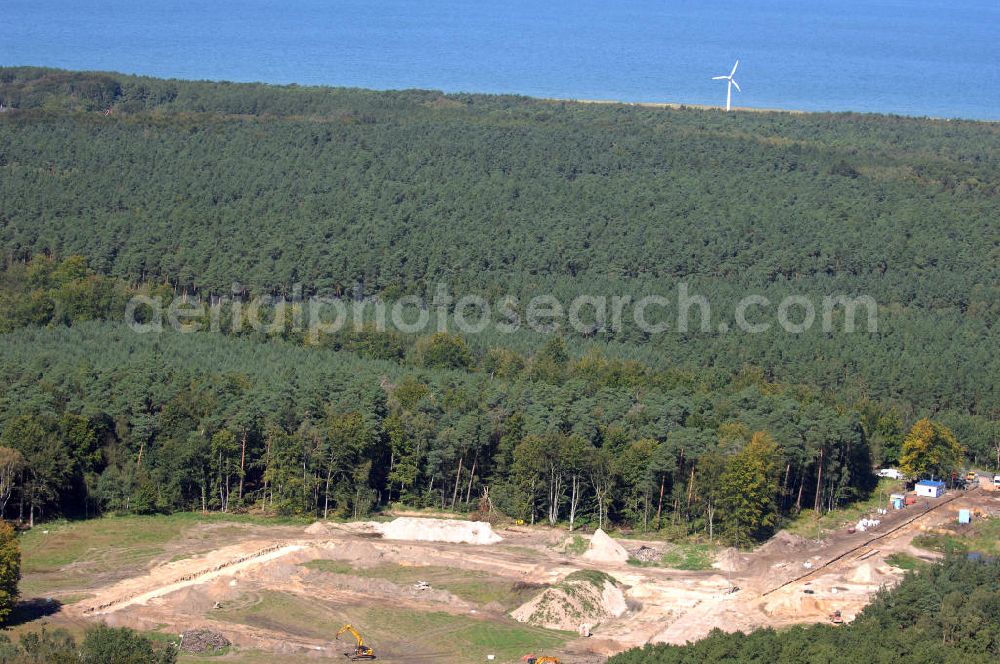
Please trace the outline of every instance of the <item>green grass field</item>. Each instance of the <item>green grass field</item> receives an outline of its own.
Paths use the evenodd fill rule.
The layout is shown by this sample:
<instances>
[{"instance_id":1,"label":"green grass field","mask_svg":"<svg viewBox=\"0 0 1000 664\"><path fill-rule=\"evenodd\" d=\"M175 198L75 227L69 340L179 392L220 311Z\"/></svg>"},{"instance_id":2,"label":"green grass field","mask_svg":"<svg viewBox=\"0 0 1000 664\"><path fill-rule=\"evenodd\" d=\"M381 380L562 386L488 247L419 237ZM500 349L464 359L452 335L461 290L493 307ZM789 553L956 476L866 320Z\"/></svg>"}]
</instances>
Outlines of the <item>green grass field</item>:
<instances>
[{"instance_id":1,"label":"green grass field","mask_svg":"<svg viewBox=\"0 0 1000 664\"><path fill-rule=\"evenodd\" d=\"M382 606L338 606L287 593L266 591L261 593L249 593L210 612L211 618L313 639L330 639L343 624L350 622L363 634L368 642L389 661L406 661L407 655L437 655L442 662L482 662L492 653L498 662L514 662L527 652L559 648L573 635L519 624L508 619L487 619L477 616ZM345 651L351 647L351 639L343 641Z\"/></svg>"},{"instance_id":2,"label":"green grass field","mask_svg":"<svg viewBox=\"0 0 1000 664\"><path fill-rule=\"evenodd\" d=\"M19 541L22 553L22 581L20 585L22 597L54 596L64 601L66 596L81 595L78 591L103 578L119 578L144 568L152 561L163 555L171 542L191 535L191 529L202 524L224 524L210 532L189 537L191 541L169 559L177 560L223 545L227 536L241 532L240 525L258 523L276 525L294 522L241 515L188 513L177 513L170 515L140 516L112 516L82 521L57 521L43 524L21 534Z\"/></svg>"},{"instance_id":3,"label":"green grass field","mask_svg":"<svg viewBox=\"0 0 1000 664\"><path fill-rule=\"evenodd\" d=\"M486 572L431 566L414 567L389 564L366 568L356 568L342 561L328 560L314 560L303 564L307 568L339 574L350 574L361 577L384 579L400 585L409 585L423 580L435 588L445 590L464 600L482 606L492 603L500 604L506 612L525 602L538 592L538 588L494 576Z\"/></svg>"}]
</instances>

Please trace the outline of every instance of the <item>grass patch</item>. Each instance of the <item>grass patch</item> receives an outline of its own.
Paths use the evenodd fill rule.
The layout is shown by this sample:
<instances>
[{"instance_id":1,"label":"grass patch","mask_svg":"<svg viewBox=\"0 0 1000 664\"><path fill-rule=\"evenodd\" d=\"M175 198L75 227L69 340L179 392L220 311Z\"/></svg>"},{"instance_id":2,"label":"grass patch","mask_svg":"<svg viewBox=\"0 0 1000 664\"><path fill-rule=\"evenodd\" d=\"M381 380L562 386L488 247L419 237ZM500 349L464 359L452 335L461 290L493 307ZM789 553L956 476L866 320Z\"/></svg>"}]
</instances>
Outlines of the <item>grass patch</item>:
<instances>
[{"instance_id":1,"label":"grass patch","mask_svg":"<svg viewBox=\"0 0 1000 664\"><path fill-rule=\"evenodd\" d=\"M343 614L329 610L305 598L287 593L272 591L264 591L260 593L248 593L221 604L219 608L208 613L209 617L229 622L283 632L291 635L312 638L330 638L347 620Z\"/></svg>"},{"instance_id":2,"label":"grass patch","mask_svg":"<svg viewBox=\"0 0 1000 664\"><path fill-rule=\"evenodd\" d=\"M142 631L141 634L156 643L175 646L176 647L180 642L179 636L158 631Z\"/></svg>"},{"instance_id":3,"label":"grass patch","mask_svg":"<svg viewBox=\"0 0 1000 664\"><path fill-rule=\"evenodd\" d=\"M196 522L184 516L164 516L146 517L135 516L131 517L112 517L83 521L49 523L21 534L22 566L23 580L20 588L25 596L48 594L94 580L94 576L114 571L140 568L162 553L167 542L178 536L181 529Z\"/></svg>"},{"instance_id":4,"label":"grass patch","mask_svg":"<svg viewBox=\"0 0 1000 664\"><path fill-rule=\"evenodd\" d=\"M682 543L676 545L665 553L661 559L661 565L670 568L691 571L711 569L712 565L715 560L715 546L707 543Z\"/></svg>"},{"instance_id":5,"label":"grass patch","mask_svg":"<svg viewBox=\"0 0 1000 664\"><path fill-rule=\"evenodd\" d=\"M94 597L94 594L90 593L72 593L64 595L60 595L55 598L63 605L69 605Z\"/></svg>"},{"instance_id":6,"label":"grass patch","mask_svg":"<svg viewBox=\"0 0 1000 664\"><path fill-rule=\"evenodd\" d=\"M930 551L946 554L961 554L965 553L969 550L968 543L958 536L948 535L937 533L926 533L914 537L912 543L915 547Z\"/></svg>"},{"instance_id":7,"label":"grass patch","mask_svg":"<svg viewBox=\"0 0 1000 664\"><path fill-rule=\"evenodd\" d=\"M892 566L901 569L909 571L915 570L927 564L919 559L911 555L903 553L894 553L886 558L886 562Z\"/></svg>"},{"instance_id":8,"label":"grass patch","mask_svg":"<svg viewBox=\"0 0 1000 664\"><path fill-rule=\"evenodd\" d=\"M500 662L518 661L525 652L543 652L561 647L573 634L523 625L505 619L492 621L440 612L426 612L389 608L375 608L367 611L366 621L392 626L396 635L405 634L407 640L413 638L417 643L419 649L446 655L439 661L458 662L483 662L490 653Z\"/></svg>"},{"instance_id":9,"label":"grass patch","mask_svg":"<svg viewBox=\"0 0 1000 664\"><path fill-rule=\"evenodd\" d=\"M631 558L626 563L635 567L664 567L688 571L710 570L715 560L716 545L710 543L680 542L672 545L661 557L658 561L644 561Z\"/></svg>"},{"instance_id":10,"label":"grass patch","mask_svg":"<svg viewBox=\"0 0 1000 664\"><path fill-rule=\"evenodd\" d=\"M544 557L543 553L535 549L526 546L516 545L509 545L501 544L496 546L501 547L506 551L513 553L517 553L520 555L525 557L539 559Z\"/></svg>"},{"instance_id":11,"label":"grass patch","mask_svg":"<svg viewBox=\"0 0 1000 664\"><path fill-rule=\"evenodd\" d=\"M179 664L219 664L223 662L232 662L237 661L241 664L301 664L302 660L301 654L292 654L284 655L268 651L248 650L228 648L225 655L181 653L178 658ZM238 652L237 658L232 656ZM321 661L334 661L332 660L317 660Z\"/></svg>"},{"instance_id":12,"label":"grass patch","mask_svg":"<svg viewBox=\"0 0 1000 664\"><path fill-rule=\"evenodd\" d=\"M512 609L528 600L538 589L537 587L500 578L485 572L433 566L412 567L388 564L374 567L352 570L352 573L362 577L384 579L402 585L408 585L424 580L434 588L445 590L464 600L481 606L495 602L499 604L506 610Z\"/></svg>"},{"instance_id":13,"label":"grass patch","mask_svg":"<svg viewBox=\"0 0 1000 664\"><path fill-rule=\"evenodd\" d=\"M585 538L579 535L574 535L566 545L564 552L575 555L581 555L587 551L589 543Z\"/></svg>"},{"instance_id":14,"label":"grass patch","mask_svg":"<svg viewBox=\"0 0 1000 664\"><path fill-rule=\"evenodd\" d=\"M348 563L342 561L326 559L315 559L301 564L301 566L321 572L340 574L356 574L359 572L355 568Z\"/></svg>"},{"instance_id":15,"label":"grass patch","mask_svg":"<svg viewBox=\"0 0 1000 664\"><path fill-rule=\"evenodd\" d=\"M608 582L617 587L618 583L612 576L597 570L578 570L571 573L564 578L560 585L575 582L587 582L599 589L603 589L605 583Z\"/></svg>"},{"instance_id":16,"label":"grass patch","mask_svg":"<svg viewBox=\"0 0 1000 664\"><path fill-rule=\"evenodd\" d=\"M915 537L912 543L915 547L946 554L963 554L967 552L977 552L992 556L1000 556L1000 517L995 517L985 520L977 520L967 525L953 525L950 533L925 533Z\"/></svg>"},{"instance_id":17,"label":"grass patch","mask_svg":"<svg viewBox=\"0 0 1000 664\"><path fill-rule=\"evenodd\" d=\"M791 533L809 539L823 538L827 534L856 523L862 518L874 514L877 509L887 507L889 494L903 492L904 486L903 481L881 478L869 498L838 509L823 513L818 517L813 509L805 509L782 526Z\"/></svg>"}]
</instances>

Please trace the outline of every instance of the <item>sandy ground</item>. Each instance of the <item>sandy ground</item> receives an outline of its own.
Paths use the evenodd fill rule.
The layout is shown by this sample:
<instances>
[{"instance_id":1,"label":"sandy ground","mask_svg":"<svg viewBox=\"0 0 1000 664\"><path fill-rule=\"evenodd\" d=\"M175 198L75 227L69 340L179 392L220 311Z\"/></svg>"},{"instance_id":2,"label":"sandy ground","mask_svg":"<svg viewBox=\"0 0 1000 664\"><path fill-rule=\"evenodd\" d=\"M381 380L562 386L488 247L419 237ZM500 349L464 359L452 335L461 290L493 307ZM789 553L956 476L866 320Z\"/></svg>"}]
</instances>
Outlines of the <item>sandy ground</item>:
<instances>
[{"instance_id":1,"label":"sandy ground","mask_svg":"<svg viewBox=\"0 0 1000 664\"><path fill-rule=\"evenodd\" d=\"M650 642L682 643L699 639L716 627L730 631L828 620L829 613L837 609L850 621L881 586L896 584L903 574L884 560L895 552L915 553L910 540L921 531L954 520L959 507L1000 514L1000 496L976 490L931 500L886 515L878 529L862 533L838 532L819 542L782 534L750 554L725 553L719 570L689 572L586 559L556 550L567 534L562 530L520 527L496 530L502 541L490 545L382 539L374 523L316 524L306 529L275 528L271 539L266 527L250 529L232 544L177 561L155 565L144 574L88 589L93 596L61 609L67 619L77 621L103 620L111 624L178 633L193 628L219 630L238 647L305 656L339 658L346 647L313 629L294 630L262 620L250 625L220 619L217 608L251 602L267 593L283 593L346 616L355 608L385 606L511 622L504 607L478 606L441 589L422 590L383 579L344 574L324 574L302 565L313 560L339 561L358 569L387 565L443 568L486 574L492 579L524 584L552 585L577 569L597 569L612 575L624 586L629 612L595 627L592 637L571 639L560 654L564 662L600 662L607 655ZM417 652L402 634L379 639L380 661L434 661L441 653Z\"/></svg>"}]
</instances>

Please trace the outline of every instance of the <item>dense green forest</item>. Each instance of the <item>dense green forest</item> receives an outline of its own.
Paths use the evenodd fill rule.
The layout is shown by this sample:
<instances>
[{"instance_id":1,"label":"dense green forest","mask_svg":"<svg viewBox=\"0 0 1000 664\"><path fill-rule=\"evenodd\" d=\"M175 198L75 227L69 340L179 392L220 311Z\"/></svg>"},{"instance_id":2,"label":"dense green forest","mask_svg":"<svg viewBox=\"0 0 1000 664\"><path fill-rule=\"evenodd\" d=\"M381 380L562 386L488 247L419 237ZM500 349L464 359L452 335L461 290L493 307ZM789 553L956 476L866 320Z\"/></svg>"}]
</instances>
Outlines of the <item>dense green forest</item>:
<instances>
[{"instance_id":1,"label":"dense green forest","mask_svg":"<svg viewBox=\"0 0 1000 664\"><path fill-rule=\"evenodd\" d=\"M749 633L726 634L718 630L703 640L684 646L648 646L611 657L608 664L691 664L723 662L737 662L741 664L828 663L910 662L924 664L994 663L1000 654L1000 560L987 563L957 557L909 574L897 588L881 591L852 624L837 627L824 625L798 626L780 632L769 628Z\"/></svg>"},{"instance_id":2,"label":"dense green forest","mask_svg":"<svg viewBox=\"0 0 1000 664\"><path fill-rule=\"evenodd\" d=\"M650 339L631 327L596 335L620 356L687 368L761 366L778 378L908 403L929 410L996 416L997 334L1000 195L1000 126L851 114L736 113L546 102L515 97L200 83L10 67L0 70L0 101L8 110L0 118L0 241L8 263L39 253L86 255L98 272L225 295L238 283L252 292L287 292L298 281L309 291L428 295L442 281L456 292L571 295L669 293L683 279L721 310L746 293L869 294L881 307L878 334L828 335L816 330L801 335L663 334ZM539 343L519 336L509 342L526 352Z\"/></svg>"},{"instance_id":3,"label":"dense green forest","mask_svg":"<svg viewBox=\"0 0 1000 664\"><path fill-rule=\"evenodd\" d=\"M60 262L39 256L0 274L0 314L17 323L0 348L0 456L0 493L5 515L32 522L37 516L206 509L230 511L259 506L287 514L357 516L392 501L443 508L477 508L482 489L489 486L494 508L511 517L537 521L627 525L725 537L741 545L765 536L786 517L805 509L832 509L868 494L873 485L872 463L901 459L907 426L900 412L873 401L846 404L820 389L769 381L761 369L683 371L612 358L596 348L574 357L561 336L552 336L531 356L498 346L477 354L459 336L445 333L417 336L352 327L314 342L297 333L217 332L138 334L117 318L134 287L91 272L77 256Z\"/></svg>"},{"instance_id":4,"label":"dense green forest","mask_svg":"<svg viewBox=\"0 0 1000 664\"><path fill-rule=\"evenodd\" d=\"M998 244L1000 128L992 124L847 114L735 113L550 102L514 97L187 82L27 68L0 68L0 280L0 447L0 497L6 517L264 507L290 513L355 515L392 501L440 507L475 507L487 485L496 510L526 520L605 522L721 534L740 544L764 536L798 509L836 507L870 492L872 463L898 461L904 434L927 415L951 429L972 461L991 464L997 455ZM556 333L411 334L365 326L311 340L293 330L136 334L121 322L130 296L232 298L291 293L428 301L442 283L452 295L624 295L671 294L682 281L723 313L746 295L870 295L878 304L878 330L743 334L699 330L651 335L632 324Z\"/></svg>"}]
</instances>

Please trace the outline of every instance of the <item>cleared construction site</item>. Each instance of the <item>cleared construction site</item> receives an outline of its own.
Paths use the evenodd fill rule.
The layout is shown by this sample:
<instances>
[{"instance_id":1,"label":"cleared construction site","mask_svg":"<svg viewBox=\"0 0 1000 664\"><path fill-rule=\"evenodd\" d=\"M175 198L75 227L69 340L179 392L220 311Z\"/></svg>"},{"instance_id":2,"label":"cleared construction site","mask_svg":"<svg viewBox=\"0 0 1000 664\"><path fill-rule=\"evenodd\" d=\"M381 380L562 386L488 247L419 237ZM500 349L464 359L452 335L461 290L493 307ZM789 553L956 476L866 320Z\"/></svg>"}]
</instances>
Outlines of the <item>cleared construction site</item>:
<instances>
[{"instance_id":1,"label":"cleared construction site","mask_svg":"<svg viewBox=\"0 0 1000 664\"><path fill-rule=\"evenodd\" d=\"M61 619L87 623L95 621L185 637L188 652L219 652L218 661L245 661L240 653L261 652L267 661L371 659L388 662L518 662L528 654L568 662L595 663L625 649L657 642L680 644L702 638L715 628L732 631L810 622L850 622L879 588L896 584L905 573L889 559L896 553L931 561L936 555L912 546L915 535L955 526L960 509L975 515L963 528L977 528L977 520L1000 515L1000 495L976 489L918 500L905 508L874 515L867 527L836 530L817 541L782 532L752 552L719 550L711 570L683 571L652 564L669 545L662 542L612 538L603 532L570 534L564 529L404 516L385 522L317 522L307 527L252 525L226 531L226 546L152 565L143 573L114 581L75 588L84 598L61 607Z\"/></svg>"}]
</instances>

